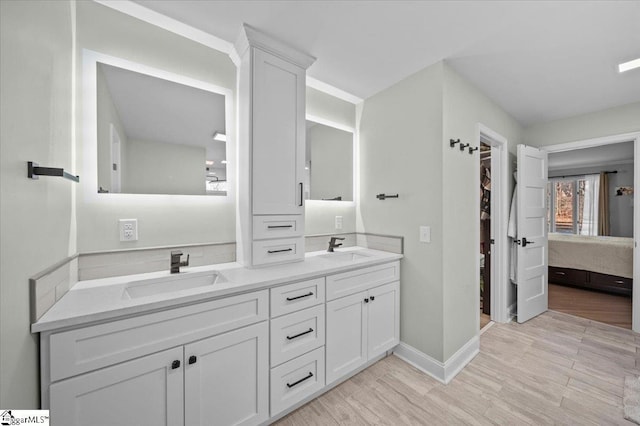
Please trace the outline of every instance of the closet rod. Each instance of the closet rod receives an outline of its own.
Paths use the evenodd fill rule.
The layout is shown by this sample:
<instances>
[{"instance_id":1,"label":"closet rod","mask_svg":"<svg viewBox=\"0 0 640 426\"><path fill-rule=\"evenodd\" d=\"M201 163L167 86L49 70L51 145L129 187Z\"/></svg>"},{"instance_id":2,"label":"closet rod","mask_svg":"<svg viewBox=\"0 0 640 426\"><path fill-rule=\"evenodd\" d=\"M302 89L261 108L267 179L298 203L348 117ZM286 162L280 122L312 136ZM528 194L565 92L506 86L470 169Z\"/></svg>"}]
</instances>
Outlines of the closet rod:
<instances>
[{"instance_id":1,"label":"closet rod","mask_svg":"<svg viewBox=\"0 0 640 426\"><path fill-rule=\"evenodd\" d=\"M599 173L585 173L581 174L568 175L558 176L549 176L549 178L560 178L577 177L590 175L599 174ZM601 173L610 174L616 174L619 172L616 170L612 170L614 171L605 171L601 172Z\"/></svg>"}]
</instances>

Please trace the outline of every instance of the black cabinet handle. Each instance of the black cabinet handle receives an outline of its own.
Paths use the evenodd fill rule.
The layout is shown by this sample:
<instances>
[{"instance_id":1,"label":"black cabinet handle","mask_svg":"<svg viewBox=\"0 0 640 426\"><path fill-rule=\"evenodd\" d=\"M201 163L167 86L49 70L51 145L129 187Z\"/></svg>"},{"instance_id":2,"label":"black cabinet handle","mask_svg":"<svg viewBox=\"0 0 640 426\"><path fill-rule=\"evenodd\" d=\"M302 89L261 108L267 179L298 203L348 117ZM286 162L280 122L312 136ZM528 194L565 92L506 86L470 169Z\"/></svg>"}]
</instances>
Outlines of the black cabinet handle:
<instances>
[{"instance_id":1,"label":"black cabinet handle","mask_svg":"<svg viewBox=\"0 0 640 426\"><path fill-rule=\"evenodd\" d=\"M174 360L171 365L172 370L173 369L175 369L179 368L181 364L180 360Z\"/></svg>"},{"instance_id":2,"label":"black cabinet handle","mask_svg":"<svg viewBox=\"0 0 640 426\"><path fill-rule=\"evenodd\" d=\"M309 293L302 295L294 297L287 297L286 299L287 301L291 301L307 297L311 296L315 293L311 292L309 292Z\"/></svg>"},{"instance_id":3,"label":"black cabinet handle","mask_svg":"<svg viewBox=\"0 0 640 426\"><path fill-rule=\"evenodd\" d=\"M313 373L312 372L308 372L310 373L305 377L293 383L288 383L286 384L288 388L291 388L307 380L312 377L313 377Z\"/></svg>"},{"instance_id":4,"label":"black cabinet handle","mask_svg":"<svg viewBox=\"0 0 640 426\"><path fill-rule=\"evenodd\" d=\"M286 248L288 249L272 250L268 250L268 253L271 254L275 253L284 252L292 251L294 249L290 248Z\"/></svg>"},{"instance_id":5,"label":"black cabinet handle","mask_svg":"<svg viewBox=\"0 0 640 426\"><path fill-rule=\"evenodd\" d=\"M303 190L303 182L301 182L299 183L300 187L300 202L299 206L303 206L303 201L304 197Z\"/></svg>"},{"instance_id":6,"label":"black cabinet handle","mask_svg":"<svg viewBox=\"0 0 640 426\"><path fill-rule=\"evenodd\" d=\"M191 357L190 355L188 362L189 364L193 364L196 363L197 359L198 358L194 355L192 355Z\"/></svg>"},{"instance_id":7,"label":"black cabinet handle","mask_svg":"<svg viewBox=\"0 0 640 426\"><path fill-rule=\"evenodd\" d=\"M310 329L308 330L292 336L287 336L285 337L289 340L293 340L294 339L310 333L314 331L312 328L308 328Z\"/></svg>"},{"instance_id":8,"label":"black cabinet handle","mask_svg":"<svg viewBox=\"0 0 640 426\"><path fill-rule=\"evenodd\" d=\"M371 296L370 299L372 301L376 300L375 299L375 296Z\"/></svg>"},{"instance_id":9,"label":"black cabinet handle","mask_svg":"<svg viewBox=\"0 0 640 426\"><path fill-rule=\"evenodd\" d=\"M268 229L285 228L291 228L294 226L292 225L268 225Z\"/></svg>"},{"instance_id":10,"label":"black cabinet handle","mask_svg":"<svg viewBox=\"0 0 640 426\"><path fill-rule=\"evenodd\" d=\"M369 302L369 298L365 298L364 301L364 303L368 303Z\"/></svg>"}]
</instances>

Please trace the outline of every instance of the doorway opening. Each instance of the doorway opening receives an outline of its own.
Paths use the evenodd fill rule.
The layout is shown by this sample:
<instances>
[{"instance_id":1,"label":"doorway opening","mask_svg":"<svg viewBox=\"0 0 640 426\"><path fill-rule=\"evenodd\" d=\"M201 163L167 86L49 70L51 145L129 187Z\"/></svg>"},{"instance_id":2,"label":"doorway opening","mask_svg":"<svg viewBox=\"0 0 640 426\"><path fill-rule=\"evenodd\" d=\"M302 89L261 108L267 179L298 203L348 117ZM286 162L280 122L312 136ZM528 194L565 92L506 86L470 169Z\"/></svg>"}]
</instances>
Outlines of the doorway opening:
<instances>
[{"instance_id":1,"label":"doorway opening","mask_svg":"<svg viewBox=\"0 0 640 426\"><path fill-rule=\"evenodd\" d=\"M509 295L510 286L508 284L509 274L508 251L509 247L507 233L510 203L510 192L513 186L510 180L509 159L507 139L482 124L478 123L476 146L480 146L480 154L476 164L477 188L479 188L477 229L475 237L478 254L476 268L478 280L476 285L478 313L478 332L493 322L506 322L510 320L509 307L511 301Z\"/></svg>"},{"instance_id":2,"label":"doorway opening","mask_svg":"<svg viewBox=\"0 0 640 426\"><path fill-rule=\"evenodd\" d=\"M491 156L492 151L491 146L481 140L480 147L480 329L484 328L491 320L491 277L492 273L491 264L491 251L492 247L491 226Z\"/></svg>"},{"instance_id":3,"label":"doorway opening","mask_svg":"<svg viewBox=\"0 0 640 426\"><path fill-rule=\"evenodd\" d=\"M549 309L628 329L632 329L632 302L634 234L634 141L617 143L548 153L548 172L549 180L547 192L548 206L547 222L548 230L548 261Z\"/></svg>"}]
</instances>

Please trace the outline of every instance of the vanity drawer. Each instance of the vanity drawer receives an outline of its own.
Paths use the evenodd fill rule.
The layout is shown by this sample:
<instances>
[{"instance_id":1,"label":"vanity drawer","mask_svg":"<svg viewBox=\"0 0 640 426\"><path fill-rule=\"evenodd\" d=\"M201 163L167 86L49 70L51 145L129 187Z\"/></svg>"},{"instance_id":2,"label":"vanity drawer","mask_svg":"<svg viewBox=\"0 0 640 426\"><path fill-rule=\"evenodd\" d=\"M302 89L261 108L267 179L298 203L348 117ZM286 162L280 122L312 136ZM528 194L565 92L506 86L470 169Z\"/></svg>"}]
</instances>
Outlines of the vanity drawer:
<instances>
[{"instance_id":1,"label":"vanity drawer","mask_svg":"<svg viewBox=\"0 0 640 426\"><path fill-rule=\"evenodd\" d=\"M305 255L304 248L304 237L276 240L253 241L253 262L254 266L274 264L296 260L303 260Z\"/></svg>"},{"instance_id":2,"label":"vanity drawer","mask_svg":"<svg viewBox=\"0 0 640 426\"><path fill-rule=\"evenodd\" d=\"M369 289L382 284L399 281L400 277L400 262L395 262L369 267L334 275L326 276L326 300L328 301Z\"/></svg>"},{"instance_id":3,"label":"vanity drawer","mask_svg":"<svg viewBox=\"0 0 640 426\"><path fill-rule=\"evenodd\" d=\"M270 390L271 406L271 417L279 413L323 388L325 384L325 361L324 346L311 352L294 359L282 365L271 370Z\"/></svg>"},{"instance_id":4,"label":"vanity drawer","mask_svg":"<svg viewBox=\"0 0 640 426\"><path fill-rule=\"evenodd\" d=\"M302 354L321 346L325 345L325 309L324 305L320 305L271 320L270 334L271 338L271 365L276 366Z\"/></svg>"},{"instance_id":5,"label":"vanity drawer","mask_svg":"<svg viewBox=\"0 0 640 426\"><path fill-rule=\"evenodd\" d=\"M295 283L270 289L270 296L271 316L272 318L320 304L325 302L325 277Z\"/></svg>"},{"instance_id":6,"label":"vanity drawer","mask_svg":"<svg viewBox=\"0 0 640 426\"><path fill-rule=\"evenodd\" d=\"M268 319L268 290L255 292L169 310L53 334L49 338L50 354L56 354L50 358L51 382L125 361L211 336Z\"/></svg>"},{"instance_id":7,"label":"vanity drawer","mask_svg":"<svg viewBox=\"0 0 640 426\"><path fill-rule=\"evenodd\" d=\"M257 240L264 239L297 237L303 235L304 227L304 223L302 215L272 215L268 216L253 216L253 238Z\"/></svg>"},{"instance_id":8,"label":"vanity drawer","mask_svg":"<svg viewBox=\"0 0 640 426\"><path fill-rule=\"evenodd\" d=\"M632 288L633 280L629 278L598 273L594 272L590 272L590 278L589 287L600 290L619 294L632 295Z\"/></svg>"}]
</instances>

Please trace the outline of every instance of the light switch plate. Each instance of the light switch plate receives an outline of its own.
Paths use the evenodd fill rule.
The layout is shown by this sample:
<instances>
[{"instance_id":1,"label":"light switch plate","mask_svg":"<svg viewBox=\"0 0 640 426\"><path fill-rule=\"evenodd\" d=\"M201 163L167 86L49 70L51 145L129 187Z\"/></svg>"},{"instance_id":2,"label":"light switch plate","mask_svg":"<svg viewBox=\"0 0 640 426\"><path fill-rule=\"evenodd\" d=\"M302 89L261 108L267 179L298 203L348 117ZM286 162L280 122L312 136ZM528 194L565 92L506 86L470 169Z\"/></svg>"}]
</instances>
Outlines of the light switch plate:
<instances>
[{"instance_id":1,"label":"light switch plate","mask_svg":"<svg viewBox=\"0 0 640 426\"><path fill-rule=\"evenodd\" d=\"M340 230L343 228L343 217L341 216L335 216L335 229Z\"/></svg>"},{"instance_id":2,"label":"light switch plate","mask_svg":"<svg viewBox=\"0 0 640 426\"><path fill-rule=\"evenodd\" d=\"M119 233L121 242L132 241L138 241L138 236L137 219L119 219Z\"/></svg>"},{"instance_id":3,"label":"light switch plate","mask_svg":"<svg viewBox=\"0 0 640 426\"><path fill-rule=\"evenodd\" d=\"M426 243L430 243L431 241L431 230L430 226L420 226L420 239L419 237L420 242Z\"/></svg>"}]
</instances>

